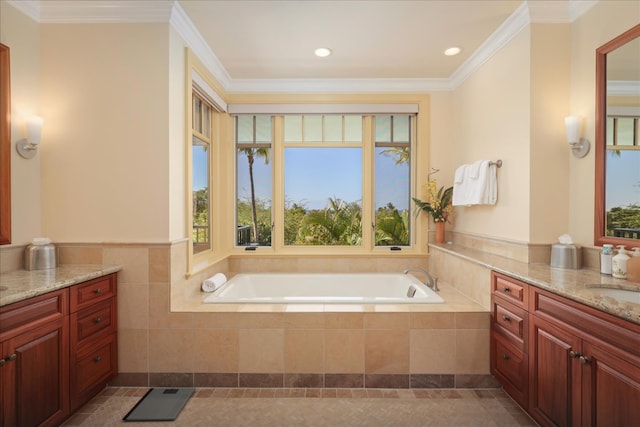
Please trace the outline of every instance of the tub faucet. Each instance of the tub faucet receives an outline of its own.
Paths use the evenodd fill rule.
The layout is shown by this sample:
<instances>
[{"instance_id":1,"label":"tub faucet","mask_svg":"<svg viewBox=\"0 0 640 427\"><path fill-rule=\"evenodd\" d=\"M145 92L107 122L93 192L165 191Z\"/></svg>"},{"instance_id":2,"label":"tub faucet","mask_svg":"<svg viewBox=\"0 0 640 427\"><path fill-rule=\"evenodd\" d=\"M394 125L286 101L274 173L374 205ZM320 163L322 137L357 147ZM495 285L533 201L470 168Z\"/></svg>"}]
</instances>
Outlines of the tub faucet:
<instances>
[{"instance_id":1,"label":"tub faucet","mask_svg":"<svg viewBox=\"0 0 640 427\"><path fill-rule=\"evenodd\" d=\"M425 279L425 283L424 284L429 287L435 292L439 292L439 289L437 285L438 278L434 276L431 275L427 270L420 268L409 268L405 270L404 269L404 274L408 274L410 272L420 272L424 273L426 277Z\"/></svg>"}]
</instances>

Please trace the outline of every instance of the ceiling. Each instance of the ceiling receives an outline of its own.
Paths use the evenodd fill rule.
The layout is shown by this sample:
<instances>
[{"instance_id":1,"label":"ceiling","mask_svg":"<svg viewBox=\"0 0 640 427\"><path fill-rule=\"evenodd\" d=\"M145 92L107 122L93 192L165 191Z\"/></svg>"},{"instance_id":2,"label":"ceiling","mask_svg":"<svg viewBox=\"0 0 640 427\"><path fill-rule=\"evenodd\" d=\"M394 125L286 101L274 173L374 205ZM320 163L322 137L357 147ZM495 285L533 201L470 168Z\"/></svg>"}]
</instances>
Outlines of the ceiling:
<instances>
[{"instance_id":1,"label":"ceiling","mask_svg":"<svg viewBox=\"0 0 640 427\"><path fill-rule=\"evenodd\" d=\"M221 1L179 0L180 5L209 45L232 79L281 79L304 78L337 79L424 78L448 78L523 2L519 0L477 1L320 1ZM314 48L327 47L333 50L331 57L319 58L314 55ZM453 57L444 56L444 50L452 46L460 46L463 52Z\"/></svg>"},{"instance_id":2,"label":"ceiling","mask_svg":"<svg viewBox=\"0 0 640 427\"><path fill-rule=\"evenodd\" d=\"M328 91L345 92L450 90L460 84L485 61L530 23L569 23L593 6L598 0L241 0L5 0L41 23L170 22L226 90L233 92L283 92ZM317 58L312 52L319 47L331 48L334 54L325 58ZM456 56L444 56L444 49L456 45L463 50Z\"/></svg>"}]
</instances>

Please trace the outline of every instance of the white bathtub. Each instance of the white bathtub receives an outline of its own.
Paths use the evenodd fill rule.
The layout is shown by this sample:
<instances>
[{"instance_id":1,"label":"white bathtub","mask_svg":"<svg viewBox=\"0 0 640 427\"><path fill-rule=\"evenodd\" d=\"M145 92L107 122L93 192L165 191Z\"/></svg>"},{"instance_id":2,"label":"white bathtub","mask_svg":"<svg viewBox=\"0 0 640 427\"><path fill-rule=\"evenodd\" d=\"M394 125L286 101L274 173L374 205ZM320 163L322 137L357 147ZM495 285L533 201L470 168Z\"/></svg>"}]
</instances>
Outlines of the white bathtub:
<instances>
[{"instance_id":1,"label":"white bathtub","mask_svg":"<svg viewBox=\"0 0 640 427\"><path fill-rule=\"evenodd\" d=\"M237 274L217 290L204 298L203 303L230 303L235 304L258 303L285 303L296 304L305 303L328 304L366 304L445 303L442 298L412 275L397 273L309 274L287 273L263 273L259 274ZM411 286L416 290L413 297L406 296Z\"/></svg>"}]
</instances>

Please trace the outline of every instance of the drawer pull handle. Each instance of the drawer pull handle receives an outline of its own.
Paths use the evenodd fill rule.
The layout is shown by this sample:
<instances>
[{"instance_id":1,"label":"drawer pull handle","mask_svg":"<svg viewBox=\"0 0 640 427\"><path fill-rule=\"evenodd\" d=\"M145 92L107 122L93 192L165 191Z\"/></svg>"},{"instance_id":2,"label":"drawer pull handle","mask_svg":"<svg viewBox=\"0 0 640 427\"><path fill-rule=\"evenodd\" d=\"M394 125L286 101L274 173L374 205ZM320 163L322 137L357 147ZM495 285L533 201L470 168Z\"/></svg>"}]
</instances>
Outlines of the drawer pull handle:
<instances>
[{"instance_id":1,"label":"drawer pull handle","mask_svg":"<svg viewBox=\"0 0 640 427\"><path fill-rule=\"evenodd\" d=\"M502 355L503 360L509 360L510 358L511 357L507 354L503 354L503 357Z\"/></svg>"},{"instance_id":2,"label":"drawer pull handle","mask_svg":"<svg viewBox=\"0 0 640 427\"><path fill-rule=\"evenodd\" d=\"M93 294L100 295L102 293L102 289L100 288L96 288L93 292L95 293Z\"/></svg>"},{"instance_id":3,"label":"drawer pull handle","mask_svg":"<svg viewBox=\"0 0 640 427\"><path fill-rule=\"evenodd\" d=\"M93 361L97 363L101 361L102 360L101 356L95 356L93 359Z\"/></svg>"},{"instance_id":4,"label":"drawer pull handle","mask_svg":"<svg viewBox=\"0 0 640 427\"><path fill-rule=\"evenodd\" d=\"M582 356L580 356L579 359L581 364L585 365L590 363L591 361L588 357Z\"/></svg>"},{"instance_id":5,"label":"drawer pull handle","mask_svg":"<svg viewBox=\"0 0 640 427\"><path fill-rule=\"evenodd\" d=\"M5 360L4 359L0 359L0 367L1 367L5 364Z\"/></svg>"},{"instance_id":6,"label":"drawer pull handle","mask_svg":"<svg viewBox=\"0 0 640 427\"><path fill-rule=\"evenodd\" d=\"M98 317L94 319L94 323L97 324L98 324L102 321L101 317Z\"/></svg>"},{"instance_id":7,"label":"drawer pull handle","mask_svg":"<svg viewBox=\"0 0 640 427\"><path fill-rule=\"evenodd\" d=\"M576 359L581 357L580 353L576 352L572 350L572 351L569 352L570 357Z\"/></svg>"},{"instance_id":8,"label":"drawer pull handle","mask_svg":"<svg viewBox=\"0 0 640 427\"><path fill-rule=\"evenodd\" d=\"M5 359L7 362L16 360L17 358L17 354L14 353L6 356Z\"/></svg>"},{"instance_id":9,"label":"drawer pull handle","mask_svg":"<svg viewBox=\"0 0 640 427\"><path fill-rule=\"evenodd\" d=\"M507 322L511 322L509 321L511 320L509 316L505 315L503 315L503 321Z\"/></svg>"},{"instance_id":10,"label":"drawer pull handle","mask_svg":"<svg viewBox=\"0 0 640 427\"><path fill-rule=\"evenodd\" d=\"M510 292L510 288L506 286L503 288L503 290L505 293L509 293Z\"/></svg>"}]
</instances>

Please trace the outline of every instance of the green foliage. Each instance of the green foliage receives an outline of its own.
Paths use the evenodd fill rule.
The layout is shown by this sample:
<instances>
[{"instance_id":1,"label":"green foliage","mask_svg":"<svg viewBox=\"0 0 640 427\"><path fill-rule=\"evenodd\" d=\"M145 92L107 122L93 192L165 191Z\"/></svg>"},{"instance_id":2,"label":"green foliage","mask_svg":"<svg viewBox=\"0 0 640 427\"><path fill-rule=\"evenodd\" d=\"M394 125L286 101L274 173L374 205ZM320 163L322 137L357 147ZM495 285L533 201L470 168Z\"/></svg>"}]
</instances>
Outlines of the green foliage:
<instances>
[{"instance_id":1,"label":"green foliage","mask_svg":"<svg viewBox=\"0 0 640 427\"><path fill-rule=\"evenodd\" d=\"M271 228L272 221L271 218L271 207L270 202L258 199L256 199L255 209L256 213L258 234L257 243L261 246L270 246L272 237ZM247 200L237 200L237 226L253 226L253 211L251 202Z\"/></svg>"},{"instance_id":2,"label":"green foliage","mask_svg":"<svg viewBox=\"0 0 640 427\"><path fill-rule=\"evenodd\" d=\"M613 237L615 228L631 228L640 229L640 205L633 204L625 207L614 207L607 212L607 229L606 234Z\"/></svg>"},{"instance_id":3,"label":"green foliage","mask_svg":"<svg viewBox=\"0 0 640 427\"><path fill-rule=\"evenodd\" d=\"M375 242L376 246L384 246L405 245L409 245L409 216L407 210L400 213L394 205L390 203L387 206L379 208L376 212L376 227Z\"/></svg>"},{"instance_id":4,"label":"green foliage","mask_svg":"<svg viewBox=\"0 0 640 427\"><path fill-rule=\"evenodd\" d=\"M323 210L315 210L307 211L300 224L298 230L294 244L299 245L360 245L362 240L362 210L359 202L352 202L348 203L340 199L335 199L329 198L327 207Z\"/></svg>"}]
</instances>

